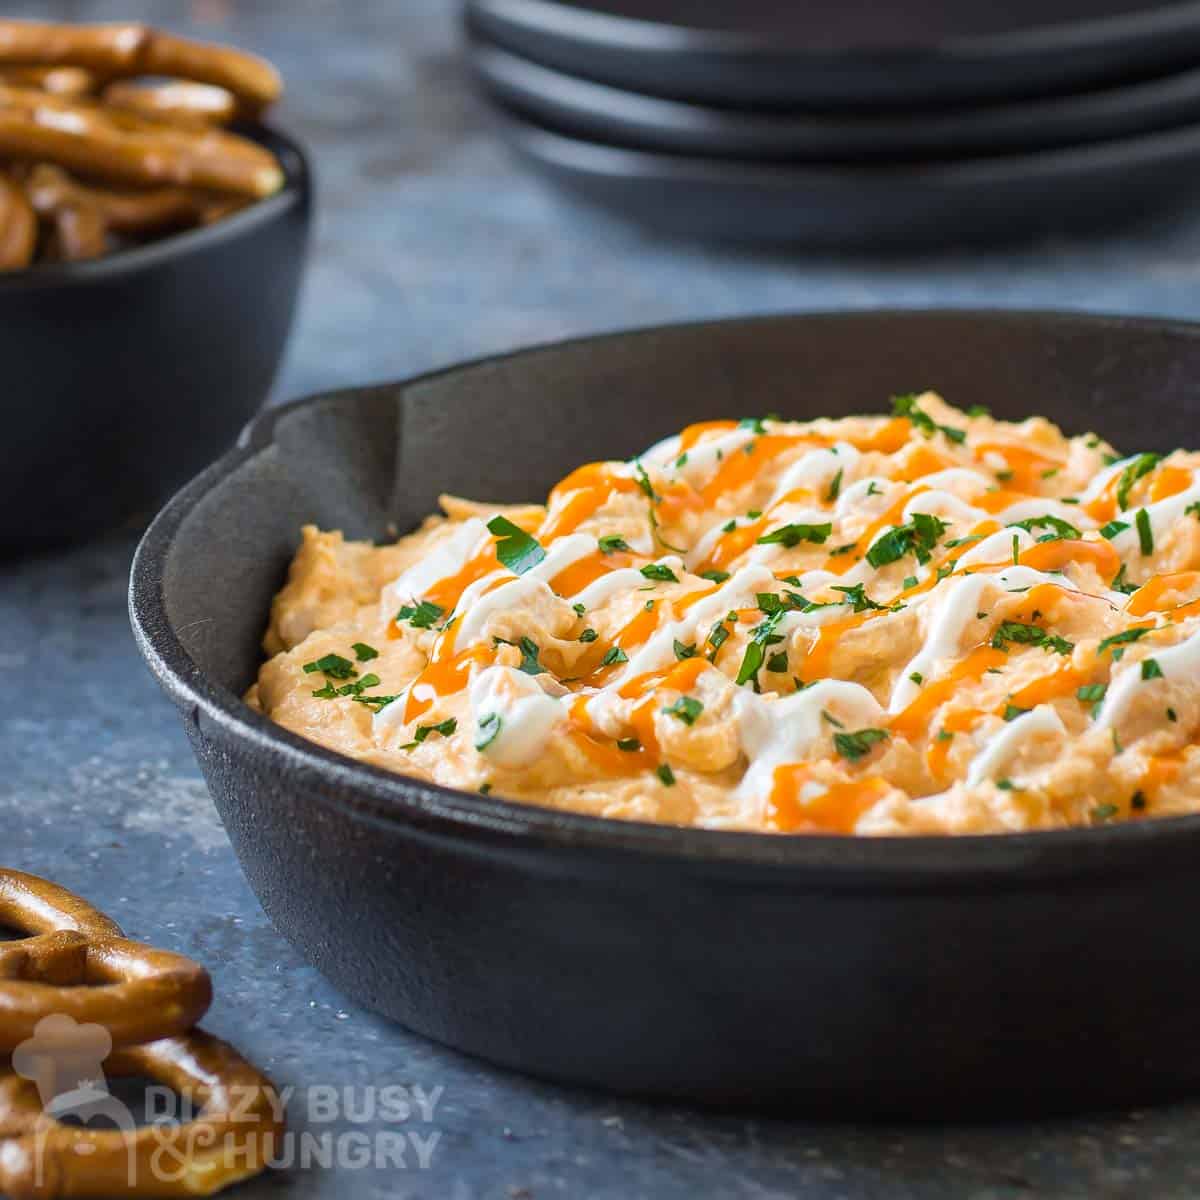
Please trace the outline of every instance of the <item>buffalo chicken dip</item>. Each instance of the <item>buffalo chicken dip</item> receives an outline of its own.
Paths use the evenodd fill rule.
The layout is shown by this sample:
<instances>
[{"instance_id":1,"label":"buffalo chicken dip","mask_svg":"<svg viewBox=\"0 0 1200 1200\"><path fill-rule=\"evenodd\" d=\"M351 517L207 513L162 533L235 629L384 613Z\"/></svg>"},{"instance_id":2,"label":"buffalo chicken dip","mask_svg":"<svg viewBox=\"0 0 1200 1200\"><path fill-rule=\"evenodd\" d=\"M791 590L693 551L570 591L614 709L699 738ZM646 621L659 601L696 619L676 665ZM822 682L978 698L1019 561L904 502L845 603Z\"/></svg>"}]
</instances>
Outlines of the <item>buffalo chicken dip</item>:
<instances>
[{"instance_id":1,"label":"buffalo chicken dip","mask_svg":"<svg viewBox=\"0 0 1200 1200\"><path fill-rule=\"evenodd\" d=\"M892 415L799 423L769 418L695 424L628 462L588 463L561 480L542 505L499 506L443 496L442 513L393 545L379 546L308 527L269 621L265 664L247 699L277 723L342 755L443 785L591 815L724 829L841 834L991 833L1105 823L1200 810L1200 453L1118 455L1096 436L1068 438L1042 417L1009 424L927 395L896 397Z\"/></svg>"}]
</instances>

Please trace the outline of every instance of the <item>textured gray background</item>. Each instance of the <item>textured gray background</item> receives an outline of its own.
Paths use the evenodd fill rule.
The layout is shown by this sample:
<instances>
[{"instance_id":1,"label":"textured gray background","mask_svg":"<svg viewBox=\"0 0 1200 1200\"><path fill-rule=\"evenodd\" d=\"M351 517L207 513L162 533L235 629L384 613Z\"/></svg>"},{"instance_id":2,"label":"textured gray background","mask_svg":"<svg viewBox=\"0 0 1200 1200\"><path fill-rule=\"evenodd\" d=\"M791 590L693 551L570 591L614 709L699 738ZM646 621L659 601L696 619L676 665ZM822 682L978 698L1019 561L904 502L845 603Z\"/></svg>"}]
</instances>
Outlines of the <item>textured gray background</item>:
<instances>
[{"instance_id":1,"label":"textured gray background","mask_svg":"<svg viewBox=\"0 0 1200 1200\"><path fill-rule=\"evenodd\" d=\"M398 1130L437 1138L430 1169L397 1171L308 1169L272 1174L239 1195L471 1198L793 1197L1182 1197L1200 1194L1198 1106L1033 1125L925 1129L829 1126L646 1106L529 1082L440 1049L362 1012L327 986L272 930L239 874L175 718L137 659L125 620L124 588L135 530L87 548L0 567L0 665L7 680L0 701L0 832L3 861L52 876L94 899L137 936L192 954L212 969L218 995L206 1026L240 1045L283 1085L353 1087L394 1083L443 1090L431 1125L413 1119ZM312 146L319 170L321 213L306 297L276 398L414 371L533 341L663 320L787 309L931 304L1040 305L1190 316L1195 313L1200 221L1177 220L1110 243L1047 242L1005 253L973 254L950 247L937 256L886 261L731 251L661 243L569 205L520 173L489 134L464 78L451 6L444 0L198 0L192 3L66 1L9 5L8 12L90 20L135 16L258 48L280 63L292 88L280 118ZM291 1119L314 1132L356 1130L346 1116L329 1128L299 1099Z\"/></svg>"}]
</instances>

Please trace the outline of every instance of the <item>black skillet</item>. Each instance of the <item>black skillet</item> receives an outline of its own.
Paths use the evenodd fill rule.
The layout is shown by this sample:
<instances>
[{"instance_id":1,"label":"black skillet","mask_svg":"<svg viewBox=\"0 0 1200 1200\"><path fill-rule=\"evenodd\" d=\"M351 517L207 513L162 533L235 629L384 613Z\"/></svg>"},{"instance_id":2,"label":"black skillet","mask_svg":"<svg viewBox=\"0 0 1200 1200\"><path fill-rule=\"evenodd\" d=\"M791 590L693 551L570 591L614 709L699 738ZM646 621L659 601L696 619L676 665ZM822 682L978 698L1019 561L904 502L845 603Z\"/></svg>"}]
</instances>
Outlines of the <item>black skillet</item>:
<instances>
[{"instance_id":1,"label":"black skillet","mask_svg":"<svg viewBox=\"0 0 1200 1200\"><path fill-rule=\"evenodd\" d=\"M319 396L256 418L237 448L178 493L148 531L132 567L131 614L140 649L180 713L246 875L280 931L349 996L437 1040L496 1062L557 1080L706 1103L785 1104L823 1115L930 1118L1130 1105L1180 1093L1200 1085L1200 951L1193 926L1200 901L1200 816L1031 835L880 840L722 833L593 819L430 786L359 765L276 728L238 699L256 673L266 613L305 521L372 539L414 526L445 490L504 502L535 498L578 462L628 455L692 420L773 411L800 418L880 409L893 392L936 386L961 405L984 403L1004 418L1044 411L1073 432L1097 428L1126 451L1195 445L1200 326L1088 316L991 312L878 312L765 318L655 329L526 351L398 383Z\"/></svg>"},{"instance_id":2,"label":"black skillet","mask_svg":"<svg viewBox=\"0 0 1200 1200\"><path fill-rule=\"evenodd\" d=\"M956 0L698 0L466 0L466 19L472 30L513 51L560 70L633 91L721 105L874 110L920 106L933 107L1067 92L1192 64L1200 47L1200 4L1190 0Z\"/></svg>"}]
</instances>

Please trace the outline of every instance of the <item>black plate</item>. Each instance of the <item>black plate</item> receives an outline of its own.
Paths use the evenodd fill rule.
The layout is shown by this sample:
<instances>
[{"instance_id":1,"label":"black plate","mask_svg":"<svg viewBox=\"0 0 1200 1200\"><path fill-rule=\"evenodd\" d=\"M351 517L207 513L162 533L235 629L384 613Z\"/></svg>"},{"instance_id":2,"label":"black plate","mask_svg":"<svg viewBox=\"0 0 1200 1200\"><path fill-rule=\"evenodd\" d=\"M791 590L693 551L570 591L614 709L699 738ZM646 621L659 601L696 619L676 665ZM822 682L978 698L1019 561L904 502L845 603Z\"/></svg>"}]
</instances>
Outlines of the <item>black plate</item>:
<instances>
[{"instance_id":1,"label":"black plate","mask_svg":"<svg viewBox=\"0 0 1200 1200\"><path fill-rule=\"evenodd\" d=\"M824 1115L960 1116L1141 1103L1200 1085L1200 957L1193 922L1200 900L1200 816L1020 836L878 839L737 834L608 821L439 788L358 764L281 730L238 699L256 673L266 612L306 521L372 539L416 524L444 490L509 502L537 497L578 462L628 454L693 420L774 410L796 418L879 409L891 393L929 385L1013 419L1042 410L1075 433L1095 426L1128 451L1195 444L1200 326L1082 316L914 312L781 317L666 328L536 349L396 384L330 394L259 416L238 447L174 498L148 531L133 564L130 612L146 661L179 710L242 866L273 922L321 971L354 998L433 1038L497 1062L559 1080L712 1103L793 1104Z\"/></svg>"},{"instance_id":2,"label":"black plate","mask_svg":"<svg viewBox=\"0 0 1200 1200\"><path fill-rule=\"evenodd\" d=\"M1200 194L1200 124L1148 136L1060 150L944 162L844 165L751 163L629 150L574 138L498 110L497 123L503 137L532 167L574 196L667 234L721 240L848 248L913 248L954 243L999 241L1055 232L1082 233L1149 216L1169 205L1183 209Z\"/></svg>"},{"instance_id":3,"label":"black plate","mask_svg":"<svg viewBox=\"0 0 1200 1200\"><path fill-rule=\"evenodd\" d=\"M830 163L881 158L895 160L1035 150L1160 131L1200 119L1200 68L1098 92L975 108L891 115L756 112L703 106L625 91L550 69L484 41L474 38L469 52L472 65L484 89L513 110L564 132L633 149L747 159L823 160Z\"/></svg>"},{"instance_id":4,"label":"black plate","mask_svg":"<svg viewBox=\"0 0 1200 1200\"><path fill-rule=\"evenodd\" d=\"M278 131L261 127L241 130L276 152L287 178L282 191L220 222L93 261L39 266L0 278L0 357L4 362L4 470L0 474L0 552L25 551L47 543L81 538L152 509L227 446L266 398L290 330L305 260L311 203L310 171L302 147Z\"/></svg>"},{"instance_id":5,"label":"black plate","mask_svg":"<svg viewBox=\"0 0 1200 1200\"><path fill-rule=\"evenodd\" d=\"M1200 47L1200 4L1128 0L1011 0L1004 2L921 0L890 4L874 0L744 0L696 4L691 0L593 0L586 4L544 0L466 0L467 21L474 29L500 44L546 64L594 80L657 95L729 105L857 108L946 103L1058 93L1194 62Z\"/></svg>"}]
</instances>

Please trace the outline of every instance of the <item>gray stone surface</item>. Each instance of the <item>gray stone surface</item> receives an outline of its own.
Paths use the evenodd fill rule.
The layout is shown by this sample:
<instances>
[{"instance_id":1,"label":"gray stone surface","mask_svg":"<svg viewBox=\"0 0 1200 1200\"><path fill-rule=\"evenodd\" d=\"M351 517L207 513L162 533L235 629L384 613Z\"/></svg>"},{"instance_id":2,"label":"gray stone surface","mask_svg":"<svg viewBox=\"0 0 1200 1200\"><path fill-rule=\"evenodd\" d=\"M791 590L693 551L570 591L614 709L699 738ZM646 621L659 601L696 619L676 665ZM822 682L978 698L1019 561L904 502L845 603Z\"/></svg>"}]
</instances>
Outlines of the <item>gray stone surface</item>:
<instances>
[{"instance_id":1,"label":"gray stone surface","mask_svg":"<svg viewBox=\"0 0 1200 1200\"><path fill-rule=\"evenodd\" d=\"M1200 1192L1200 1107L1184 1105L1137 1114L1002 1127L894 1128L835 1126L656 1107L538 1084L463 1058L374 1018L336 994L274 933L240 875L174 716L137 658L125 618L124 589L135 530L91 546L0 567L0 664L7 682L0 705L0 844L3 861L53 877L93 898L138 937L194 955L212 969L218 997L206 1026L243 1047L284 1086L350 1088L358 1106L371 1086L402 1085L438 1098L432 1121L356 1123L345 1109L328 1125L316 1094L297 1093L290 1116L299 1130L342 1137L343 1168L295 1167L246 1186L240 1196L384 1196L450 1200L568 1197L842 1197L1193 1196ZM320 174L321 215L308 291L276 398L334 385L392 376L532 341L662 320L784 309L928 304L1037 305L1195 315L1200 221L1164 223L1133 237L1099 243L1049 242L1004 253L975 254L953 248L920 260L813 257L664 244L567 204L521 173L490 137L465 81L451 8L441 0L138 0L24 1L8 11L77 19L139 16L255 47L279 61L292 86L280 119L311 144ZM405 1135L406 1169L358 1165L347 1133ZM432 1156L421 1171L418 1145Z\"/></svg>"}]
</instances>

